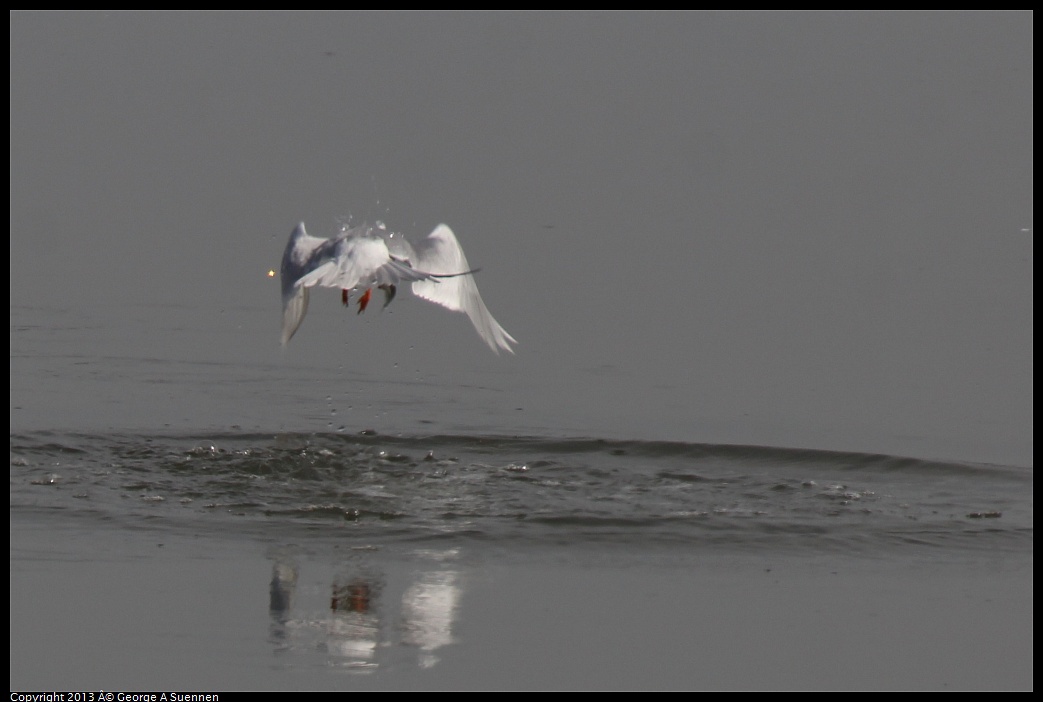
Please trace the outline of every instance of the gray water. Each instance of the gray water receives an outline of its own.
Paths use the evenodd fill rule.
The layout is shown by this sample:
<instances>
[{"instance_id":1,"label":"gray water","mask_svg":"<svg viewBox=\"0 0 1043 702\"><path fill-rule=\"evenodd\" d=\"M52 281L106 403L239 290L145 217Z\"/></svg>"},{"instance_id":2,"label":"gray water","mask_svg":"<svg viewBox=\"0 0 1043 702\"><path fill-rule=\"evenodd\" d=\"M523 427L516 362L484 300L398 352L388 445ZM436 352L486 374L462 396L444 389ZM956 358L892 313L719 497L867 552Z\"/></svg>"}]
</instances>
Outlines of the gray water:
<instances>
[{"instance_id":1,"label":"gray water","mask_svg":"<svg viewBox=\"0 0 1043 702\"><path fill-rule=\"evenodd\" d=\"M1031 610L1033 411L1032 13L177 13L11 13L11 437L12 590L70 604L66 615L22 609L13 594L12 687L111 683L91 676L159 645L175 661L193 640L200 685L273 687L1018 688L1029 684L1031 649ZM350 217L420 238L444 221L458 234L488 308L518 342L516 355L490 353L465 318L401 294L385 311L344 311L337 291L314 295L307 319L286 349L280 348L279 256L296 222L325 237ZM37 665L50 645L86 623L128 631L155 571L186 597L165 635L109 643L65 678ZM566 632L599 641L602 603L631 592L634 574L645 574L628 627L650 659L635 667L591 663L572 645L557 652L560 670L533 653ZM700 645L691 628L657 644L672 621L705 621L696 603L659 605L711 561L726 575L699 582L718 596L716 665L657 678L658 665ZM864 589L828 610L835 615L855 601L893 626L846 658L814 613L835 574ZM512 626L536 639L499 637L497 594L552 583L562 601L519 611ZM767 612L792 611L755 650L744 631L773 621L732 596L752 584ZM496 671L528 652L534 677L472 677L475 660ZM331 662L421 677L316 678ZM177 671L148 657L124 680L147 688ZM787 659L791 627L816 644L814 671ZM196 583L223 577L222 614L209 613ZM787 571L804 595L778 601L765 578ZM64 579L109 578L103 592L48 590ZM210 649L217 620L252 654ZM914 646L916 632L931 631L937 658ZM964 631L942 625L945 607L959 609ZM1024 582L1008 611L995 593ZM752 677L745 656L779 664ZM935 597L946 581L970 599ZM260 610L266 631L249 629Z\"/></svg>"},{"instance_id":2,"label":"gray water","mask_svg":"<svg viewBox=\"0 0 1043 702\"><path fill-rule=\"evenodd\" d=\"M291 347L279 362L230 364L157 355L80 353L63 340L68 335L106 345L102 327L68 319L44 308L12 308L12 509L76 515L90 520L274 536L303 532L318 538L349 538L369 544L438 542L448 547L472 540L515 548L522 544L567 545L582 550L587 542L645 549L670 545L740 551L752 549L886 553L916 544L952 550L1032 552L1032 467L830 449L700 441L666 441L574 432L508 404L518 378L490 376L478 384L457 383L404 370L396 380L363 375L339 366L321 374L293 362ZM17 420L47 411L57 418L77 413L76 402L88 403L94 413L68 425L19 427ZM176 331L183 337L207 335L191 322ZM478 347L481 341L459 328L451 330ZM198 405L216 418L188 414ZM387 315L376 324L395 325L399 317ZM342 313L348 324L360 322L354 313Z\"/></svg>"},{"instance_id":3,"label":"gray water","mask_svg":"<svg viewBox=\"0 0 1043 702\"><path fill-rule=\"evenodd\" d=\"M360 546L432 546L491 545L510 550L537 547L583 551L599 547L634 549L640 553L673 548L730 552L861 553L882 557L918 547L944 560L985 552L1032 553L1031 473L1023 469L975 464L945 463L878 455L722 445L455 435L396 437L324 434L212 434L206 437L42 433L12 436L12 510L183 531L235 533L252 536L350 542Z\"/></svg>"}]
</instances>

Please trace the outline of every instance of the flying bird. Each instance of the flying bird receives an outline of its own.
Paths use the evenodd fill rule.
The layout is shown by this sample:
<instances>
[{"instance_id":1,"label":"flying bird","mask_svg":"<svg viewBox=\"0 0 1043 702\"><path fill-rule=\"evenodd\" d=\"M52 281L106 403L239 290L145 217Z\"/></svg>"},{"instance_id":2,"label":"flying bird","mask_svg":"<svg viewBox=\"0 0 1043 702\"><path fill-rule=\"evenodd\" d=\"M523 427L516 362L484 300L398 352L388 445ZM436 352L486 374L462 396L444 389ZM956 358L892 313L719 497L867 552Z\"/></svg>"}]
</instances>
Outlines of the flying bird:
<instances>
[{"instance_id":1,"label":"flying bird","mask_svg":"<svg viewBox=\"0 0 1043 702\"><path fill-rule=\"evenodd\" d=\"M290 235L281 263L281 281L283 308L281 344L286 345L303 322L307 309L310 289L316 286L341 289L343 305L349 305L352 291L360 293L357 302L359 315L368 307L374 287L384 293L384 308L395 298L399 284L410 283L414 295L454 311L466 313L483 341L496 353L503 350L513 353L511 345L518 343L492 316L481 298L474 280L475 269L470 268L461 246L450 228L442 223L414 247L398 233L390 232L382 226L343 227L335 237L323 238L309 236L302 221Z\"/></svg>"}]
</instances>

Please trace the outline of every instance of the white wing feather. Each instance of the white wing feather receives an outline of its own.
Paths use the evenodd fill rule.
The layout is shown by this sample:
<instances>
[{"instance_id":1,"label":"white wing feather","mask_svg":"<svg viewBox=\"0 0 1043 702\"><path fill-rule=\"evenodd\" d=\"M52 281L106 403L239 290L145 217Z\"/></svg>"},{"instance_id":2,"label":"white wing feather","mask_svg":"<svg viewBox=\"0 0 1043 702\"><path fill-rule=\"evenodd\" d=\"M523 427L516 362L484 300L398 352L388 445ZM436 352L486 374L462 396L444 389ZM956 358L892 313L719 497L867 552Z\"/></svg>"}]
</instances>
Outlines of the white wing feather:
<instances>
[{"instance_id":1,"label":"white wing feather","mask_svg":"<svg viewBox=\"0 0 1043 702\"><path fill-rule=\"evenodd\" d=\"M481 297L473 275L458 275L454 277L430 279L414 282L412 286L413 293L417 296L452 310L466 313L480 336L497 354L501 349L513 353L510 343L518 343L492 316ZM452 275L471 270L463 251L452 230L446 224L441 224L426 238L416 245L415 268L436 275Z\"/></svg>"},{"instance_id":2,"label":"white wing feather","mask_svg":"<svg viewBox=\"0 0 1043 702\"><path fill-rule=\"evenodd\" d=\"M329 240L308 236L302 221L292 232L283 255L280 271L283 305L283 313L281 342L284 346L292 337L303 321L308 308L308 288L296 285L298 280L307 272L309 263L323 246L328 244Z\"/></svg>"}]
</instances>

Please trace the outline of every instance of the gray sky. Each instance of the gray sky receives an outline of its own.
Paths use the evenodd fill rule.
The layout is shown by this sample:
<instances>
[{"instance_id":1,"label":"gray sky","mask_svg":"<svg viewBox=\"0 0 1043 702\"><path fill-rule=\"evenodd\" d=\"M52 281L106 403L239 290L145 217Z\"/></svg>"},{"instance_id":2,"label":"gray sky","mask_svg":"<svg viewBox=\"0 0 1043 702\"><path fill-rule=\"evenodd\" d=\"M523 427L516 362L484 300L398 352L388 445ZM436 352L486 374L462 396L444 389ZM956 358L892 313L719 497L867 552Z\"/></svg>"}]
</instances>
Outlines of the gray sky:
<instances>
[{"instance_id":1,"label":"gray sky","mask_svg":"<svg viewBox=\"0 0 1043 702\"><path fill-rule=\"evenodd\" d=\"M11 13L11 303L118 321L143 306L153 311L126 353L260 362L280 357L278 285L267 279L294 224L303 219L313 235L331 235L339 217L377 220L417 238L445 221L463 242L489 308L520 344L516 358L492 357L463 320L397 301L392 320L344 319L335 294L316 300L285 361L305 366L341 352L378 374L389 349L421 345L423 372L511 389L510 400L567 427L638 437L847 448L1032 464L1032 18L1028 12L922 13L86 13ZM201 348L198 338L157 348L148 326L166 329L185 315L216 316L234 331Z\"/></svg>"}]
</instances>

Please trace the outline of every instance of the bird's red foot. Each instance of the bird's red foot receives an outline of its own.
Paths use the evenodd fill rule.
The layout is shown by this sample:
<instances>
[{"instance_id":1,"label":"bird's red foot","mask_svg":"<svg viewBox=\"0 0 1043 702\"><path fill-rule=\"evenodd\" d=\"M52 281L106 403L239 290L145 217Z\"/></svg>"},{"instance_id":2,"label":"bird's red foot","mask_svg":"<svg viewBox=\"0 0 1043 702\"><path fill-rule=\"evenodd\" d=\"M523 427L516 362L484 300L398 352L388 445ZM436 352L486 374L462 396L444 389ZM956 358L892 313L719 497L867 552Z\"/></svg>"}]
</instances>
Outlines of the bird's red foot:
<instances>
[{"instance_id":1,"label":"bird's red foot","mask_svg":"<svg viewBox=\"0 0 1043 702\"><path fill-rule=\"evenodd\" d=\"M345 307L349 305L349 289L342 289L342 303Z\"/></svg>"},{"instance_id":2,"label":"bird's red foot","mask_svg":"<svg viewBox=\"0 0 1043 702\"><path fill-rule=\"evenodd\" d=\"M370 300L371 296L371 288L367 289L359 299L358 304L359 308L357 314L364 312Z\"/></svg>"}]
</instances>

